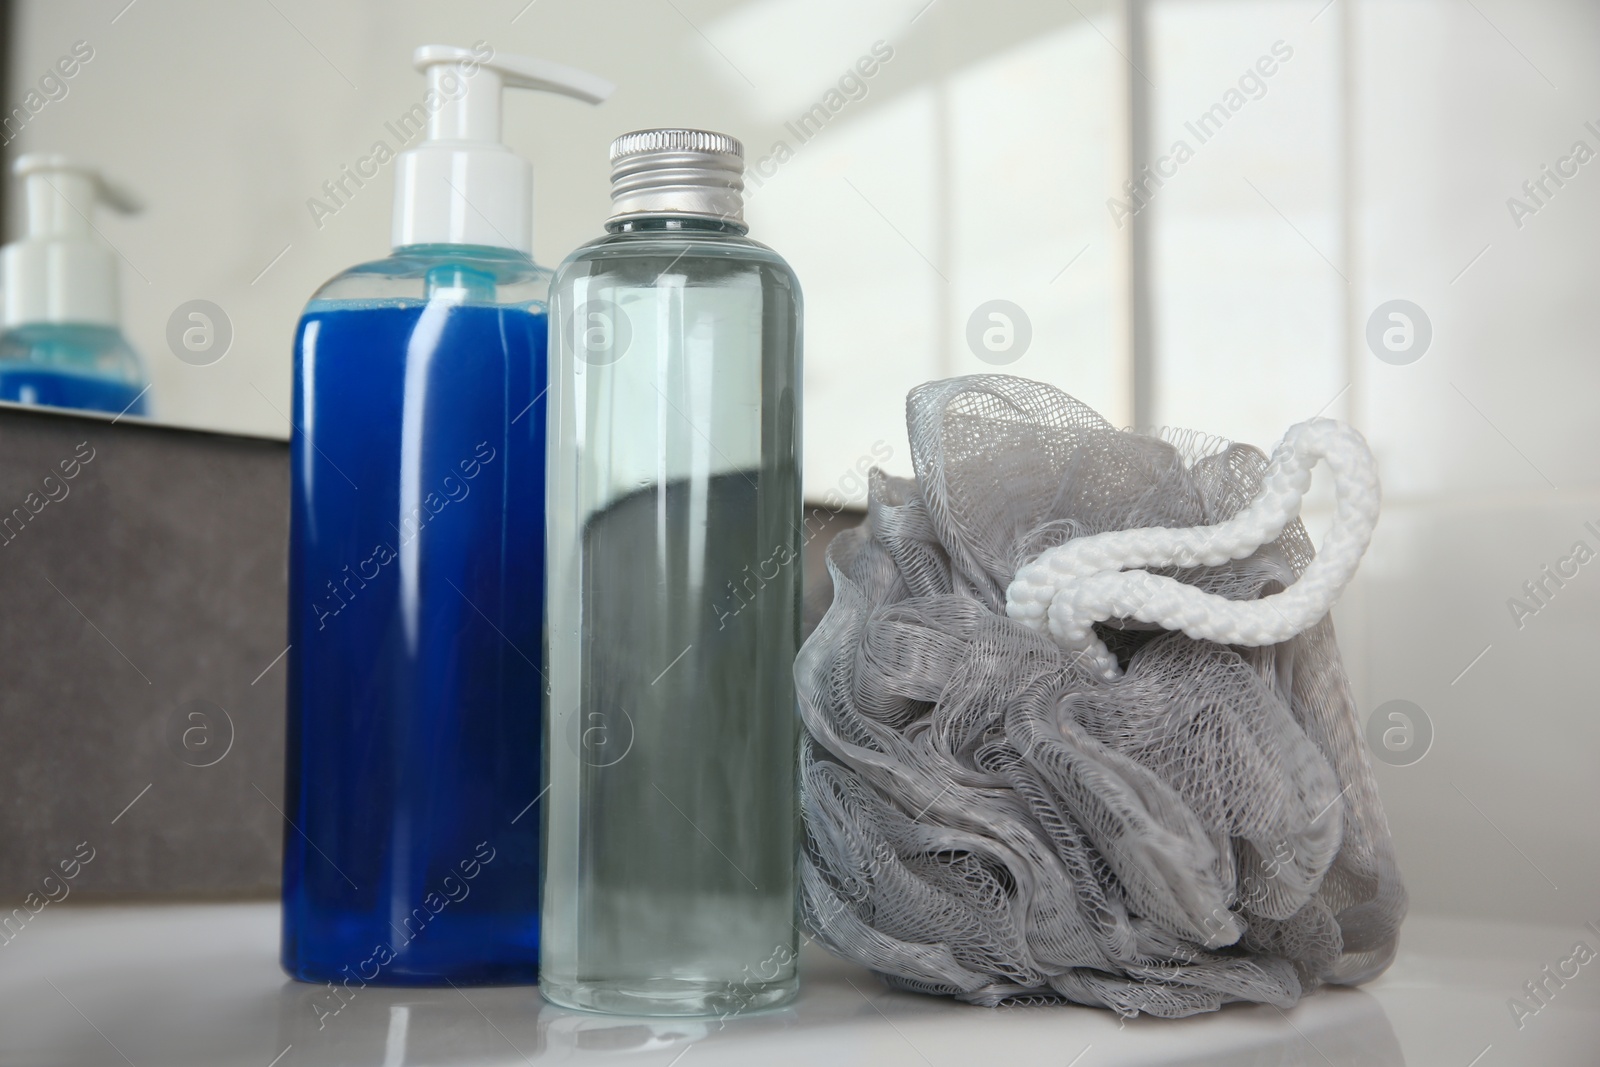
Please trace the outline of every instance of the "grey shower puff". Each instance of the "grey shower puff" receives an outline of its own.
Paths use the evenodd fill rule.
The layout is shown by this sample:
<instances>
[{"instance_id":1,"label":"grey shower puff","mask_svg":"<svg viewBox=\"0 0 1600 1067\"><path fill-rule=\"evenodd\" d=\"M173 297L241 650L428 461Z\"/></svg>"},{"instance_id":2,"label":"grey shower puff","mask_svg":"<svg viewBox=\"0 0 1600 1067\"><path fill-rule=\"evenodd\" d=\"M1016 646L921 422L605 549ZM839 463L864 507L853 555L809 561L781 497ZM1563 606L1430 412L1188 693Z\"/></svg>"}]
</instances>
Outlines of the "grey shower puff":
<instances>
[{"instance_id":1,"label":"grey shower puff","mask_svg":"<svg viewBox=\"0 0 1600 1067\"><path fill-rule=\"evenodd\" d=\"M1329 618L1281 645L1233 649L1135 622L1096 627L1125 671L1106 682L1051 640L1005 615L1005 590L1020 565L1074 536L1136 527L1209 525L1229 519L1252 500L1268 464L1258 449L1185 433L1149 436L1116 430L1086 406L1050 386L1009 376L983 375L923 384L906 401L915 479L872 473L867 523L836 538L827 555L835 599L795 663L803 725L802 803L807 834L801 869L803 917L819 942L901 987L982 1004L1064 1001L1176 1018L1244 1000L1287 1007L1320 983L1363 983L1391 962L1407 902ZM1256 599L1292 584L1314 555L1299 521L1251 556L1224 565L1163 572L1225 598Z\"/></svg>"}]
</instances>

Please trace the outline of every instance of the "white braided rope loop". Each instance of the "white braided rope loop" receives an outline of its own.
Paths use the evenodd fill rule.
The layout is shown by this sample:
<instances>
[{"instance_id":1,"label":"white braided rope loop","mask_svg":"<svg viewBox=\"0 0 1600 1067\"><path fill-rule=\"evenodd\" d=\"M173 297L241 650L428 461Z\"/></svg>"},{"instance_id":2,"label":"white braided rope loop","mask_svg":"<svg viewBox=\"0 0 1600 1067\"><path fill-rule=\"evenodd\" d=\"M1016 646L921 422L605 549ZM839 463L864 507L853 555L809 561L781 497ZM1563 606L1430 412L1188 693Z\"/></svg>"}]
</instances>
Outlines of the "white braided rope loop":
<instances>
[{"instance_id":1,"label":"white braided rope loop","mask_svg":"<svg viewBox=\"0 0 1600 1067\"><path fill-rule=\"evenodd\" d=\"M1185 528L1155 527L1104 532L1074 539L1046 551L1018 570L1005 595L1008 616L1050 636L1064 648L1080 652L1107 681L1121 677L1116 658L1093 632L1094 622L1131 618L1201 639L1232 645L1265 646L1288 640L1324 618L1353 576L1377 523L1381 494L1375 461L1362 435L1347 423L1318 417L1291 427L1275 451L1256 499L1233 518L1216 525ZM1214 566L1246 557L1278 537L1288 523L1297 518L1317 460L1326 462L1333 476L1336 502L1335 520L1318 553L1296 582L1281 592L1254 601L1233 601L1140 568Z\"/></svg>"}]
</instances>

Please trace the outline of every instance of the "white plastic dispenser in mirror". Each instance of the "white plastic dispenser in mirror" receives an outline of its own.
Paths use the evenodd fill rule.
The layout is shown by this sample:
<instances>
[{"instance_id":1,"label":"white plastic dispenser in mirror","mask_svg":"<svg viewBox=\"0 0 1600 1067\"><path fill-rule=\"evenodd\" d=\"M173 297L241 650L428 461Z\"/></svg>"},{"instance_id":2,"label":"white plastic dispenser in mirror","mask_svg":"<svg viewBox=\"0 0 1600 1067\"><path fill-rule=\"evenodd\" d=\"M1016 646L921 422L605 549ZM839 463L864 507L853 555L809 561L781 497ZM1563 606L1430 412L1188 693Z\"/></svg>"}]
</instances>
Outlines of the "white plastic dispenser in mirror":
<instances>
[{"instance_id":1,"label":"white plastic dispenser in mirror","mask_svg":"<svg viewBox=\"0 0 1600 1067\"><path fill-rule=\"evenodd\" d=\"M548 657L542 993L556 1004L626 1014L728 1014L784 1004L797 992L795 900L797 726L792 667L798 644L801 568L800 425L800 289L782 257L749 237L742 217L743 149L733 137L699 130L665 129L628 133L611 146L613 213L605 234L568 257L553 282L549 452Z\"/></svg>"},{"instance_id":2,"label":"white plastic dispenser in mirror","mask_svg":"<svg viewBox=\"0 0 1600 1067\"><path fill-rule=\"evenodd\" d=\"M144 365L121 332L117 253L99 236L92 219L100 204L126 214L140 210L133 195L108 181L94 168L54 154L30 153L16 159L12 172L23 181L26 204L26 236L0 249L0 278L5 290L0 320L0 400L116 414L144 414L148 405L148 383Z\"/></svg>"},{"instance_id":3,"label":"white plastic dispenser in mirror","mask_svg":"<svg viewBox=\"0 0 1600 1067\"><path fill-rule=\"evenodd\" d=\"M528 813L539 793L545 452L546 298L552 273L531 260L533 167L501 142L502 89L531 88L599 104L613 87L594 75L541 61L499 54L483 43L471 49L425 45L413 55L434 100L425 140L398 158L391 255L337 274L311 297L296 332L291 453L287 818L300 832L285 835L282 965L294 978L338 982L355 964L366 981L387 984L533 983L538 957L538 817Z\"/></svg>"}]
</instances>

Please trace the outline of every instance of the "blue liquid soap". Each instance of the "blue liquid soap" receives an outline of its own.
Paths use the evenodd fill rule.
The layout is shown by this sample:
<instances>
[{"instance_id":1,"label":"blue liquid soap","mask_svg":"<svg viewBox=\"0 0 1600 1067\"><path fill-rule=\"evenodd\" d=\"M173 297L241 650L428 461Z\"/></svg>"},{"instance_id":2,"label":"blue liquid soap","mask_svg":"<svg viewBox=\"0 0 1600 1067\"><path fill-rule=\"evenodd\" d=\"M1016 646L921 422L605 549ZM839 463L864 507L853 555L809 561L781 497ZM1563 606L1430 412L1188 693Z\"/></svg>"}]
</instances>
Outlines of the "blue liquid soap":
<instances>
[{"instance_id":1,"label":"blue liquid soap","mask_svg":"<svg viewBox=\"0 0 1600 1067\"><path fill-rule=\"evenodd\" d=\"M502 88L540 89L598 103L613 87L581 71L488 49L425 44L412 57L441 104L428 118L426 137L397 158L391 256L335 276L309 302L297 332L293 413L282 967L296 979L337 984L314 1006L320 1014L342 1010L341 986L536 982L538 978L543 691L541 672L544 582L547 301L552 274L531 260L532 167L499 142Z\"/></svg>"},{"instance_id":2,"label":"blue liquid soap","mask_svg":"<svg viewBox=\"0 0 1600 1067\"><path fill-rule=\"evenodd\" d=\"M17 403L130 415L145 415L146 387L141 362L115 327L72 323L33 323L12 328L0 336L0 399Z\"/></svg>"},{"instance_id":3,"label":"blue liquid soap","mask_svg":"<svg viewBox=\"0 0 1600 1067\"><path fill-rule=\"evenodd\" d=\"M547 272L511 249L413 246L335 279L308 306L297 333L292 441L288 732L282 965L293 978L347 984L533 983L538 975L539 822L542 622Z\"/></svg>"}]
</instances>

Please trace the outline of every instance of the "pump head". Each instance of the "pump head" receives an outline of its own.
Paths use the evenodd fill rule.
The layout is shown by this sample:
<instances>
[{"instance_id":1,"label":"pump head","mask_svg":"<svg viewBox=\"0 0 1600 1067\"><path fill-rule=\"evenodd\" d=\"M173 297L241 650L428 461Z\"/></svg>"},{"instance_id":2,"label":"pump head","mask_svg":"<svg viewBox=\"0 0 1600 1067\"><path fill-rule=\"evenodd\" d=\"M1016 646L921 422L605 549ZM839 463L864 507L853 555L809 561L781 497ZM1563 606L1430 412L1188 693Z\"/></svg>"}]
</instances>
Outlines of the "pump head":
<instances>
[{"instance_id":1,"label":"pump head","mask_svg":"<svg viewBox=\"0 0 1600 1067\"><path fill-rule=\"evenodd\" d=\"M501 98L504 88L522 88L563 94L593 104L603 102L615 88L609 81L579 70L522 56L490 54L486 59L479 51L443 45L425 45L414 51L414 66L428 76L429 88L422 105L428 112L426 139L398 157L392 235L392 245L443 244L493 246L531 253L532 167L502 143Z\"/></svg>"},{"instance_id":2,"label":"pump head","mask_svg":"<svg viewBox=\"0 0 1600 1067\"><path fill-rule=\"evenodd\" d=\"M106 179L96 169L56 154L30 153L15 159L12 172L24 182L27 221L25 237L0 249L0 271L4 284L4 300L0 323L5 328L34 323L74 323L116 326L119 320L118 272L114 251L99 237L92 218L98 204L125 214L137 213L142 207L131 193Z\"/></svg>"}]
</instances>

